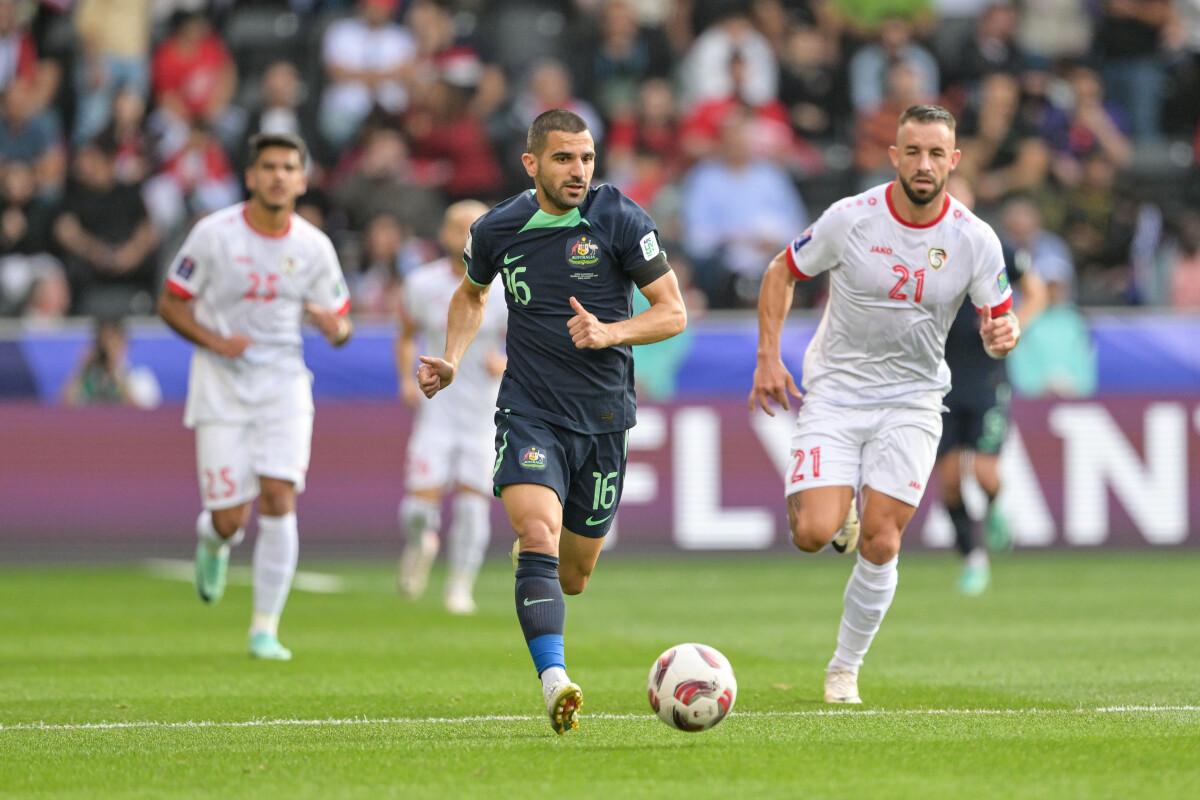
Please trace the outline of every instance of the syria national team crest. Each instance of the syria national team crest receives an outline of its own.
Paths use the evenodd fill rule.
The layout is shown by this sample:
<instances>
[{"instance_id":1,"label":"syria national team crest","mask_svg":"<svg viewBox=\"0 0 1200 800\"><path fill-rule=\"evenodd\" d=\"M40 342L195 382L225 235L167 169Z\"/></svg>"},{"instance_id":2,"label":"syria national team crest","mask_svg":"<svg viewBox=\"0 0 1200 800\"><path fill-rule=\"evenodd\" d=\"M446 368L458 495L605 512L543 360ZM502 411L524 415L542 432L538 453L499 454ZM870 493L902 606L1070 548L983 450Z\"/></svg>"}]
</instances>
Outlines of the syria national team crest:
<instances>
[{"instance_id":1,"label":"syria national team crest","mask_svg":"<svg viewBox=\"0 0 1200 800\"><path fill-rule=\"evenodd\" d=\"M596 264L600 257L600 245L587 235L583 235L569 243L566 254L568 263L573 266L588 266Z\"/></svg>"},{"instance_id":2,"label":"syria national team crest","mask_svg":"<svg viewBox=\"0 0 1200 800\"><path fill-rule=\"evenodd\" d=\"M938 270L945 265L948 260L948 254L943 248L930 248L928 252L928 261L931 268Z\"/></svg>"},{"instance_id":3,"label":"syria national team crest","mask_svg":"<svg viewBox=\"0 0 1200 800\"><path fill-rule=\"evenodd\" d=\"M546 456L544 451L534 445L523 450L520 455L519 462L521 467L526 469L541 470L545 469L546 465Z\"/></svg>"}]
</instances>

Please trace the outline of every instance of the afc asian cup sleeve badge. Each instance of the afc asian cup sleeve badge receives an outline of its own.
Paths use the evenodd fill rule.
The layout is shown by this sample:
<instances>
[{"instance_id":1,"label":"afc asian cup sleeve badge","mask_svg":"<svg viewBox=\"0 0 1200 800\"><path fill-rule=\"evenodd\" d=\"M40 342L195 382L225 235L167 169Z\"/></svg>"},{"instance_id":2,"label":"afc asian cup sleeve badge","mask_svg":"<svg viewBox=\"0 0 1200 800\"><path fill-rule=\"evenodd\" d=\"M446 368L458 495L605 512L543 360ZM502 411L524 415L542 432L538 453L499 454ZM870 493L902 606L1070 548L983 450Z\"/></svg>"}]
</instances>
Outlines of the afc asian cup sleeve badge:
<instances>
[{"instance_id":1,"label":"afc asian cup sleeve badge","mask_svg":"<svg viewBox=\"0 0 1200 800\"><path fill-rule=\"evenodd\" d=\"M176 267L175 274L182 280L189 280L192 276L196 267L196 263L194 259L186 255L181 258Z\"/></svg>"}]
</instances>

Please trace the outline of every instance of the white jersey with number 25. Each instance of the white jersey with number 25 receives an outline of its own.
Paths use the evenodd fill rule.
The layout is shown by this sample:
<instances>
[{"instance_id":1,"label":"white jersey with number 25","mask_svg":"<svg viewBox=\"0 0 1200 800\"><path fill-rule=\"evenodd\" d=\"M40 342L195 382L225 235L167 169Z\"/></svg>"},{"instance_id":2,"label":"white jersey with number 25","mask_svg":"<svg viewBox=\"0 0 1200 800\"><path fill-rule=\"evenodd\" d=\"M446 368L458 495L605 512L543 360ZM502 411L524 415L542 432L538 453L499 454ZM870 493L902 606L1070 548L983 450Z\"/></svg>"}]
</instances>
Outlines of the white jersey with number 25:
<instances>
[{"instance_id":1,"label":"white jersey with number 25","mask_svg":"<svg viewBox=\"0 0 1200 800\"><path fill-rule=\"evenodd\" d=\"M944 360L945 340L956 313L968 293L975 307L989 306L996 317L1011 308L1011 297L1000 242L993 229L948 194L936 220L920 226L901 219L892 202L892 192L904 191L897 183L880 185L831 205L813 226L791 242L786 252L788 266L797 279L804 280L829 271L830 295L822 319L805 355L802 379L807 398L845 406L868 407L895 406L940 410L942 397L950 388L950 372Z\"/></svg>"},{"instance_id":2,"label":"white jersey with number 25","mask_svg":"<svg viewBox=\"0 0 1200 800\"><path fill-rule=\"evenodd\" d=\"M301 328L305 303L344 314L349 310L349 296L333 245L323 232L295 214L286 230L275 237L255 230L246 218L244 203L214 213L196 223L170 267L165 288L179 297L195 300L194 313L200 323L224 336L243 334L253 341L241 357L229 360L199 346L195 349L191 365L185 423L190 426L206 422L245 423L264 413L283 416L312 413L311 391L296 392L294 376L308 374L303 360Z\"/></svg>"}]
</instances>

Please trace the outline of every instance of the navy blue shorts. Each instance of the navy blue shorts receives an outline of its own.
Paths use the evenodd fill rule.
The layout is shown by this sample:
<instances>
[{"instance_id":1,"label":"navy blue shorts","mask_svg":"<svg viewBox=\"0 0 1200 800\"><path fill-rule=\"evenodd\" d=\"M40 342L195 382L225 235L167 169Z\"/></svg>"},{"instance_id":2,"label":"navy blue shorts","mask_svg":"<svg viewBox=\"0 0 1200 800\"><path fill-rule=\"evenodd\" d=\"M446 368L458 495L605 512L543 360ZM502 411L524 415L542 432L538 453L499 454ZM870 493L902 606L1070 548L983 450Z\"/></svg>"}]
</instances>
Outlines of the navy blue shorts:
<instances>
[{"instance_id":1,"label":"navy blue shorts","mask_svg":"<svg viewBox=\"0 0 1200 800\"><path fill-rule=\"evenodd\" d=\"M947 411L943 412L943 434L939 442L938 457L958 449L964 449L988 455L997 455L1006 437L1009 423L1011 390L1005 383L993 388L986 389L967 399L960 397L947 396L945 403Z\"/></svg>"},{"instance_id":2,"label":"navy blue shorts","mask_svg":"<svg viewBox=\"0 0 1200 800\"><path fill-rule=\"evenodd\" d=\"M493 473L494 492L498 497L503 487L515 484L534 484L546 486L555 491L563 508L563 526L574 533L591 538L603 538L610 528L621 496L627 456L627 432L585 435L526 416L498 411L496 415L496 458Z\"/></svg>"}]
</instances>

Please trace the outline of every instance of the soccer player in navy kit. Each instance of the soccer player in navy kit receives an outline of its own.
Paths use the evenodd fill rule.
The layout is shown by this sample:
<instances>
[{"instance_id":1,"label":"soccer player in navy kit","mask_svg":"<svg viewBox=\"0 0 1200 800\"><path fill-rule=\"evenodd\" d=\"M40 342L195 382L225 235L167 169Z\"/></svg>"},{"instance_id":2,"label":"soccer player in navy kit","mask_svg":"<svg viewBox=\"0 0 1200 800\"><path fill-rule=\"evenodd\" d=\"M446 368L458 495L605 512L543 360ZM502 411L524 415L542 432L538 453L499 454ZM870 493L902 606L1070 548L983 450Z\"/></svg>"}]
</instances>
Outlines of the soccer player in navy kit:
<instances>
[{"instance_id":1,"label":"soccer player in navy kit","mask_svg":"<svg viewBox=\"0 0 1200 800\"><path fill-rule=\"evenodd\" d=\"M507 365L499 393L493 484L519 540L515 599L518 619L542 684L547 711L556 733L575 728L583 692L566 674L563 640L566 594L581 594L593 571L621 495L627 450L627 432L635 423L634 372L631 345L654 343L678 334L686 326L686 312L678 283L658 242L655 224L641 208L610 185L590 186L596 159L594 141L583 119L571 111L556 109L542 113L531 125L522 161L536 188L502 202L474 224L464 253L468 273L451 300L445 354L440 358L422 355L417 382L430 399L454 379L455 369L480 326L490 284L500 274L508 310ZM635 283L650 303L650 308L633 317L632 298Z\"/></svg>"}]
</instances>

